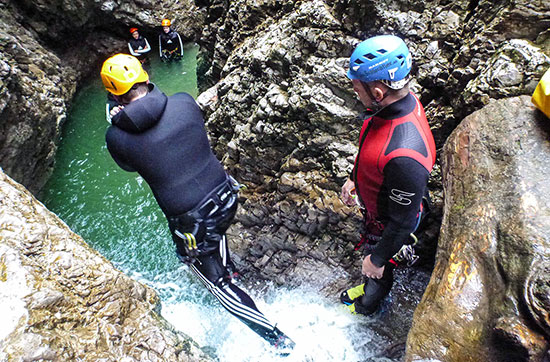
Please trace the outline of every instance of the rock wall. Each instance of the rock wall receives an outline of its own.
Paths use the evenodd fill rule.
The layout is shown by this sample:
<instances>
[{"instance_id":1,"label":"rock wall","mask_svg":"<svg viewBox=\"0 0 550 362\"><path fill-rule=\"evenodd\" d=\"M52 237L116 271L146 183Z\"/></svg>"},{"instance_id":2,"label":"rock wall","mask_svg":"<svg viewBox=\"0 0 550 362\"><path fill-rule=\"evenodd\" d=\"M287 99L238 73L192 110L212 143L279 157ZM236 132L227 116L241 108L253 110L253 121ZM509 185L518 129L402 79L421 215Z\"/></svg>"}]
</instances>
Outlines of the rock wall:
<instances>
[{"instance_id":1,"label":"rock wall","mask_svg":"<svg viewBox=\"0 0 550 362\"><path fill-rule=\"evenodd\" d=\"M30 31L19 26L13 15L5 5L0 5L0 63L0 165L6 168L7 172L18 180L25 183L30 189L37 191L43 184L53 165L57 139L68 108L68 103L75 91L76 72L62 65L61 59L44 48Z\"/></svg>"},{"instance_id":2,"label":"rock wall","mask_svg":"<svg viewBox=\"0 0 550 362\"><path fill-rule=\"evenodd\" d=\"M0 3L0 19L4 26L0 31L0 167L35 193L42 187L52 166L56 142L70 101L81 78L97 70L97 62L115 51L124 50L128 26L139 25L145 34L156 34L159 18L172 17L176 28L189 40L198 39L202 49L199 77L204 92L200 100L208 116L208 126L214 148L232 174L249 186L243 195L237 223L230 231L238 266L256 276L291 285L306 281L330 296L359 277L359 257L349 246L358 240L358 212L342 205L338 198L339 189L352 166L361 121L356 118L360 108L345 76L346 60L358 41L374 34L393 33L404 37L414 56L413 87L426 109L439 149L452 131L465 116L496 99L531 93L541 75L550 64L550 3L541 1L509 0L496 4L490 1L375 1L325 0L291 1L260 0L132 1L119 0L62 2L56 0L24 1L11 0ZM434 250L442 210L441 175L438 163L431 184L436 205L435 216L423 236L427 250Z\"/></svg>"},{"instance_id":3,"label":"rock wall","mask_svg":"<svg viewBox=\"0 0 550 362\"><path fill-rule=\"evenodd\" d=\"M547 2L509 1L497 6L488 1L427 2L318 0L310 1L214 1L206 2L211 16L201 39L203 53L201 67L207 78L201 81L204 91L199 100L208 114L208 126L216 153L236 177L248 186L238 219L252 240L263 240L261 245L242 242L235 246L246 260L245 267L265 277L287 283L297 282L309 276L310 264L320 260L330 269L356 271L350 278L359 278L358 257L350 252L350 242L357 242L358 211L343 206L338 199L339 191L352 166L361 122L357 117L360 107L345 75L349 54L360 40L374 34L393 33L404 37L414 55L413 88L425 106L439 149L462 118L492 99L531 93L539 78L550 63L550 58L546 55L550 6ZM423 236L429 250L434 248L442 206L439 162L431 182L436 208L432 224ZM329 294L342 286L326 281L326 272L314 281ZM519 26L522 21L537 24L527 30Z\"/></svg>"},{"instance_id":4,"label":"rock wall","mask_svg":"<svg viewBox=\"0 0 550 362\"><path fill-rule=\"evenodd\" d=\"M40 360L63 361L207 361L211 360L190 338L175 331L160 315L160 301L154 290L126 276L117 270L103 257L91 249L58 218L37 201L25 188L15 182L0 170L0 295L2 313L0 317L0 361L36 361Z\"/></svg>"},{"instance_id":5,"label":"rock wall","mask_svg":"<svg viewBox=\"0 0 550 362\"><path fill-rule=\"evenodd\" d=\"M445 198L445 208L436 266L424 297L415 312L413 325L408 338L407 361L427 360L448 361L540 361L549 359L550 321L550 205L547 201L549 196L550 122L541 112L535 110L527 96L490 102L487 106L467 117L451 135L444 148L443 167Z\"/></svg>"}]
</instances>

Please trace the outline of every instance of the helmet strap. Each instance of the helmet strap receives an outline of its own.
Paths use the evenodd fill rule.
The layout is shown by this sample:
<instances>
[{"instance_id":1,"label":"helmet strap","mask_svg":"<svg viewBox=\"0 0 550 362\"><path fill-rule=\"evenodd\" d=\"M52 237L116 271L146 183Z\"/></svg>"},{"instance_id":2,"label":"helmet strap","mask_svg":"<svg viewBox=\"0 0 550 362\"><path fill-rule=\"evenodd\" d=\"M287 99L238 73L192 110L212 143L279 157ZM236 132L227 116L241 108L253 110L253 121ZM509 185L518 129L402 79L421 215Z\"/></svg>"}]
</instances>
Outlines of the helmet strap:
<instances>
[{"instance_id":1,"label":"helmet strap","mask_svg":"<svg viewBox=\"0 0 550 362\"><path fill-rule=\"evenodd\" d=\"M383 108L384 108L381 104L388 94L390 92L383 93L382 98L380 101L376 100L370 89L370 88L367 83L363 82L361 82L365 90L372 101L372 110L376 112L377 113Z\"/></svg>"}]
</instances>

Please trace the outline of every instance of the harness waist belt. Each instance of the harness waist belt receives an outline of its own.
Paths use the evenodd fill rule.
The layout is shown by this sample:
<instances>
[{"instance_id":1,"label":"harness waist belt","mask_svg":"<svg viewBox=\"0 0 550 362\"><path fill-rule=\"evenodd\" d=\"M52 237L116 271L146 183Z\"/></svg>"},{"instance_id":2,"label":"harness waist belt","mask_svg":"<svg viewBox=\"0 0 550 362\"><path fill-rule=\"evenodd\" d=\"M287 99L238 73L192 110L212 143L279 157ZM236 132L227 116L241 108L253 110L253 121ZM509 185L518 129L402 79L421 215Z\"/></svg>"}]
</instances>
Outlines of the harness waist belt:
<instances>
[{"instance_id":1,"label":"harness waist belt","mask_svg":"<svg viewBox=\"0 0 550 362\"><path fill-rule=\"evenodd\" d=\"M195 219L204 219L215 212L226 203L228 198L234 193L237 193L240 187L239 183L232 177L228 175L226 181L223 182L215 188L199 202L197 206L184 214Z\"/></svg>"}]
</instances>

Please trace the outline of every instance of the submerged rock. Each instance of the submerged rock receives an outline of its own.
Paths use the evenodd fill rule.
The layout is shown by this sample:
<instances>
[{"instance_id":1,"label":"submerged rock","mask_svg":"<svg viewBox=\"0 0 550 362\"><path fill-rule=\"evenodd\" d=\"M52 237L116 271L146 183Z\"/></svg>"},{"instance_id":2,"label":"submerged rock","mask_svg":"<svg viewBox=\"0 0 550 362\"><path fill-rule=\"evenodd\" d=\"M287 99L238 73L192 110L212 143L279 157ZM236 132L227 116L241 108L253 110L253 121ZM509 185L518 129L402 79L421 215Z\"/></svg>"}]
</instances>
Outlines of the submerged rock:
<instances>
[{"instance_id":1,"label":"submerged rock","mask_svg":"<svg viewBox=\"0 0 550 362\"><path fill-rule=\"evenodd\" d=\"M207 361L211 360L190 338L176 331L160 315L160 300L154 290L128 277L113 267L111 263L91 248L77 235L71 232L67 226L39 202L23 187L12 180L0 170L0 283L0 301L2 312L0 316L0 361L31 361L42 360L65 361L96 361L100 360L119 361Z\"/></svg>"},{"instance_id":2,"label":"submerged rock","mask_svg":"<svg viewBox=\"0 0 550 362\"><path fill-rule=\"evenodd\" d=\"M550 293L550 206L548 202L550 195L550 121L533 107L528 96L490 102L487 106L467 117L451 135L444 148L444 166L445 208L436 266L424 296L414 315L413 325L408 338L407 360L468 361L542 361L548 354L550 331L549 299Z\"/></svg>"}]
</instances>

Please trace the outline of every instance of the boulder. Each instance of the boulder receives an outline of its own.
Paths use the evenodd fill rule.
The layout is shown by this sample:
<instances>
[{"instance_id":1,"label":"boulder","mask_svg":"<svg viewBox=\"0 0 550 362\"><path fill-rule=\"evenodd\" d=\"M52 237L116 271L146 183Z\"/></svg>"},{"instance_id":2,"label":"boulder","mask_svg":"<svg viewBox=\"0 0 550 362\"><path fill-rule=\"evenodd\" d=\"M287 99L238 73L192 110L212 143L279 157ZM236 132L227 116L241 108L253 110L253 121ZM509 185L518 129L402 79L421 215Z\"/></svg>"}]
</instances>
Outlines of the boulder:
<instances>
[{"instance_id":1,"label":"boulder","mask_svg":"<svg viewBox=\"0 0 550 362\"><path fill-rule=\"evenodd\" d=\"M63 361L96 361L100 360L119 361L208 361L212 360L193 340L179 332L160 316L160 299L154 290L126 276L69 229L58 217L50 212L23 187L0 171L0 290L0 361L35 361L40 360Z\"/></svg>"},{"instance_id":2,"label":"boulder","mask_svg":"<svg viewBox=\"0 0 550 362\"><path fill-rule=\"evenodd\" d=\"M487 106L467 117L452 133L445 145L443 157L444 213L435 268L423 298L416 310L407 343L406 361L541 361L548 356L550 333L550 205L548 201L550 194L550 120L532 106L528 95L489 102Z\"/></svg>"}]
</instances>

